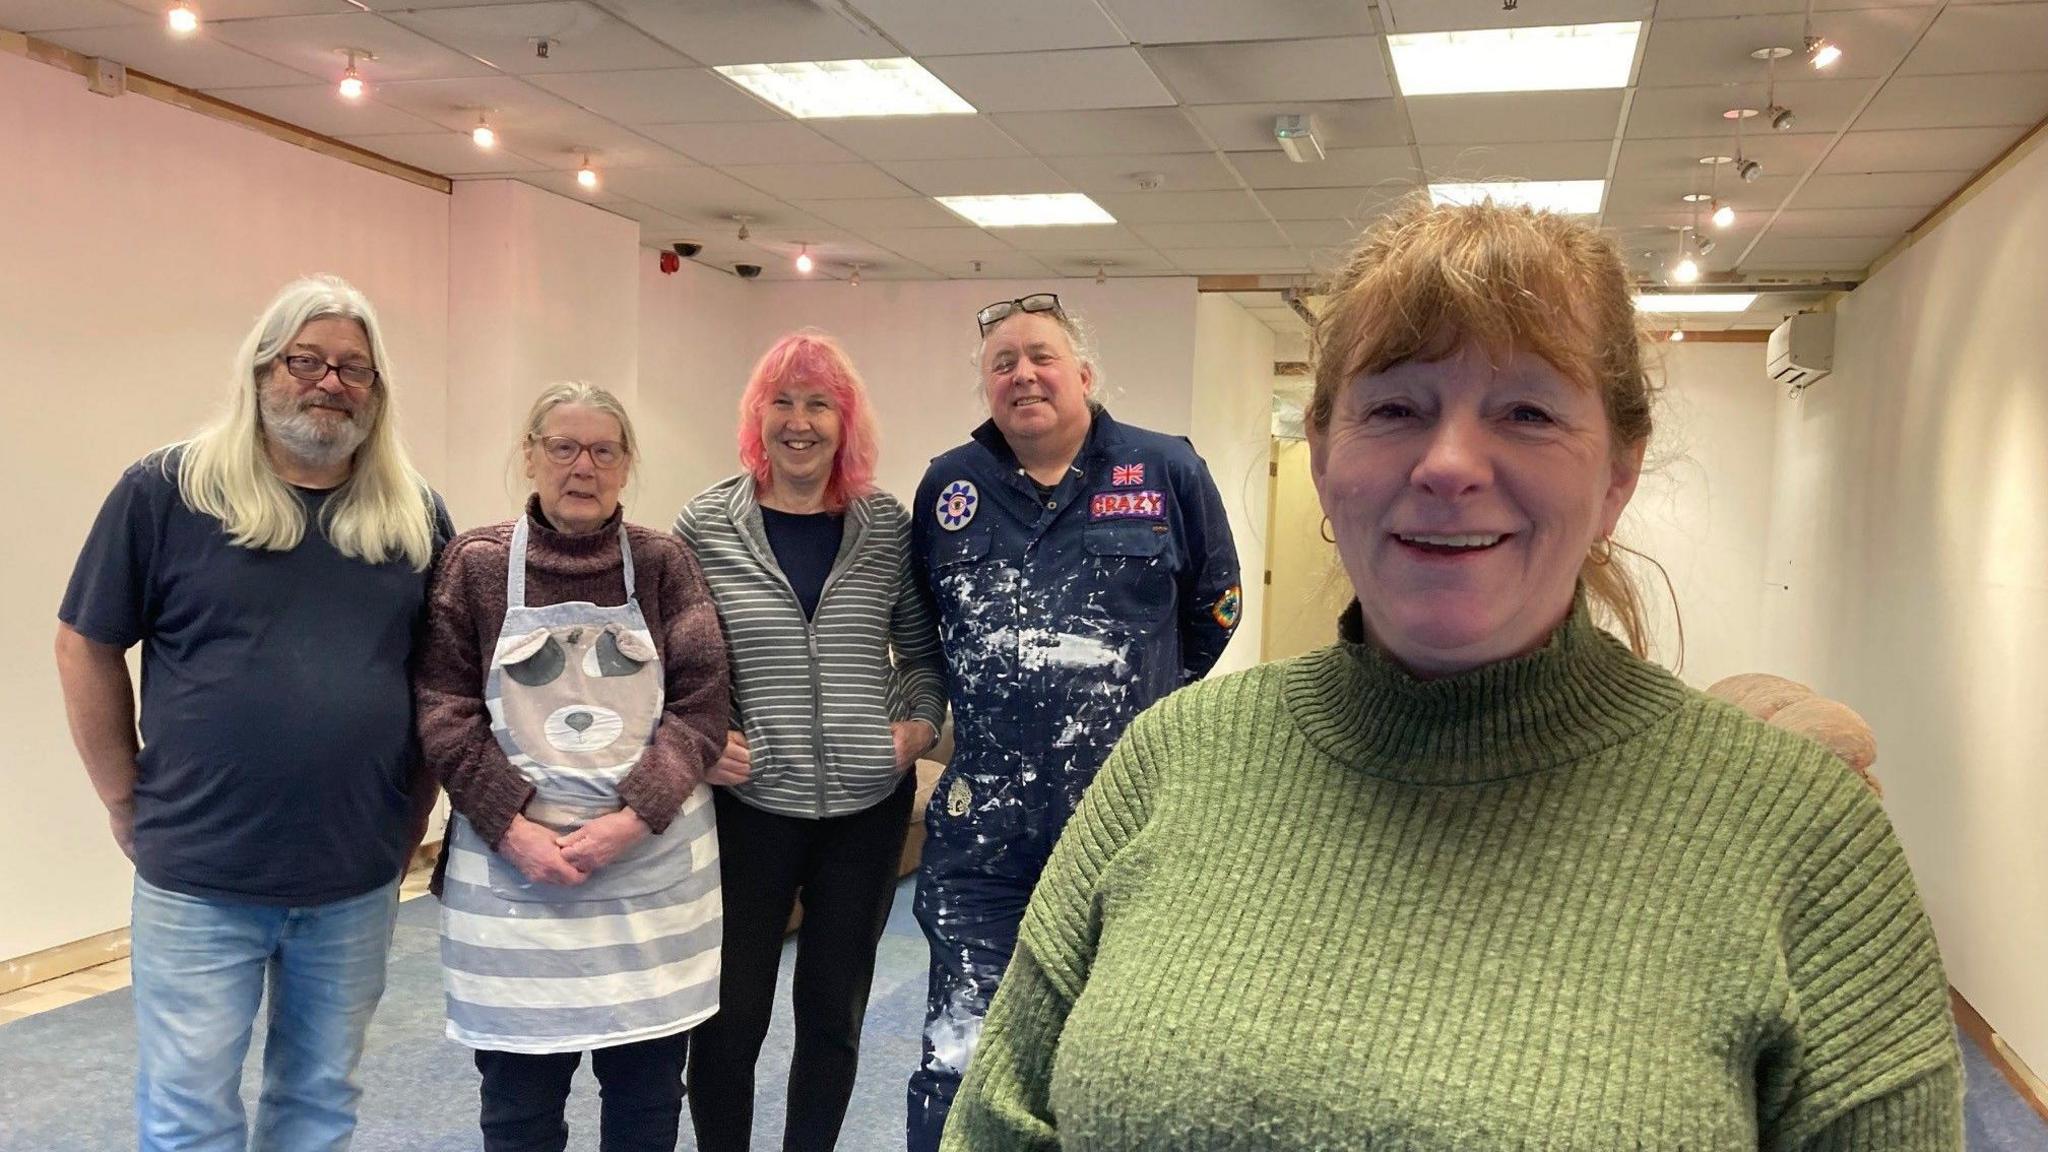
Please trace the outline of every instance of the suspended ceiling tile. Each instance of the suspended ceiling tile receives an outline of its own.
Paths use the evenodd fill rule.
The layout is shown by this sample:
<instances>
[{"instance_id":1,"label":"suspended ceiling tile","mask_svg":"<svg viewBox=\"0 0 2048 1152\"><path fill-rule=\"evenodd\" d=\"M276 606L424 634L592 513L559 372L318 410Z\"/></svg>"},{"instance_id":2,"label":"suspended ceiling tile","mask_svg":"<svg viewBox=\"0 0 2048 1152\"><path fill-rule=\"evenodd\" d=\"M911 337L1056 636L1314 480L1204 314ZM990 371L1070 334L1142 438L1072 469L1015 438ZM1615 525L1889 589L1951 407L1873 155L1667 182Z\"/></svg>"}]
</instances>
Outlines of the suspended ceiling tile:
<instances>
[{"instance_id":1,"label":"suspended ceiling tile","mask_svg":"<svg viewBox=\"0 0 2048 1152\"><path fill-rule=\"evenodd\" d=\"M1800 208L1840 208L1913 207L1930 209L1944 201L1971 180L1975 172L1968 170L1883 173L1816 174L1808 179L1791 203Z\"/></svg>"},{"instance_id":2,"label":"suspended ceiling tile","mask_svg":"<svg viewBox=\"0 0 2048 1152\"><path fill-rule=\"evenodd\" d=\"M156 22L43 33L39 37L88 56L104 57L180 86L207 91L233 88L290 86L313 80L338 81L345 62L337 55L317 72L310 73L276 63L209 35L173 41Z\"/></svg>"},{"instance_id":3,"label":"suspended ceiling tile","mask_svg":"<svg viewBox=\"0 0 2048 1152\"><path fill-rule=\"evenodd\" d=\"M488 61L502 71L515 74L559 72L614 71L692 66L695 62L583 0L554 0L544 3L463 7L393 12L389 19L454 49Z\"/></svg>"},{"instance_id":4,"label":"suspended ceiling tile","mask_svg":"<svg viewBox=\"0 0 2048 1152\"><path fill-rule=\"evenodd\" d=\"M1766 66L1750 57L1751 51L1768 46L1800 47L1804 25L1800 14L1795 12L1776 15L1725 18L1653 20L1638 80L1646 88L1741 83L1760 78ZM1831 79L1882 77L1899 61L1928 18L1929 9L1910 7L1845 10L1816 20L1815 31L1841 42L1846 55L1827 72Z\"/></svg>"},{"instance_id":5,"label":"suspended ceiling tile","mask_svg":"<svg viewBox=\"0 0 2048 1152\"><path fill-rule=\"evenodd\" d=\"M917 191L930 196L950 196L1054 193L1074 191L1072 185L1040 160L1031 156L1005 159L979 160L889 161L879 165L896 178Z\"/></svg>"},{"instance_id":6,"label":"suspended ceiling tile","mask_svg":"<svg viewBox=\"0 0 2048 1152\"><path fill-rule=\"evenodd\" d=\"M834 199L864 199L905 195L911 191L877 166L863 163L798 163L792 164L730 166L721 169L733 177L788 201L803 198L819 200Z\"/></svg>"},{"instance_id":7,"label":"suspended ceiling tile","mask_svg":"<svg viewBox=\"0 0 2048 1152\"><path fill-rule=\"evenodd\" d=\"M919 57L982 54L997 50L1028 52L1123 46L1129 42L1095 0L1033 0L1029 4L1011 0L949 0L935 5L928 0L858 0L859 10L912 55Z\"/></svg>"},{"instance_id":8,"label":"suspended ceiling tile","mask_svg":"<svg viewBox=\"0 0 2048 1152\"><path fill-rule=\"evenodd\" d=\"M349 14L286 16L209 24L206 35L311 76L339 78L346 64L342 49L363 49L375 56L358 62L359 73L372 90L379 84L406 80L451 78L494 75L492 66L444 46L382 16L358 12Z\"/></svg>"},{"instance_id":9,"label":"suspended ceiling tile","mask_svg":"<svg viewBox=\"0 0 2048 1152\"><path fill-rule=\"evenodd\" d=\"M2012 3L1946 7L1900 69L1901 75L1960 74L1995 72L2048 71L2048 3Z\"/></svg>"},{"instance_id":10,"label":"suspended ceiling tile","mask_svg":"<svg viewBox=\"0 0 2048 1152\"><path fill-rule=\"evenodd\" d=\"M1352 36L1326 39L1217 44L1188 44L1144 49L1144 56L1184 103L1192 105L1258 103L1282 101L1336 101L1387 97L1393 94L1377 37Z\"/></svg>"},{"instance_id":11,"label":"suspended ceiling tile","mask_svg":"<svg viewBox=\"0 0 2048 1152\"><path fill-rule=\"evenodd\" d=\"M1318 188L1261 190L1257 195L1262 204L1280 222L1311 220L1335 219L1355 222L1369 220L1404 198L1420 194L1420 186L1411 179L1383 179L1364 186L1346 185Z\"/></svg>"},{"instance_id":12,"label":"suspended ceiling tile","mask_svg":"<svg viewBox=\"0 0 2048 1152\"><path fill-rule=\"evenodd\" d=\"M1612 146L1611 140L1568 142L1424 146L1420 150L1425 171L1432 181L1480 181L1506 179L1546 181L1604 179Z\"/></svg>"},{"instance_id":13,"label":"suspended ceiling tile","mask_svg":"<svg viewBox=\"0 0 2048 1152\"><path fill-rule=\"evenodd\" d=\"M992 118L996 127L1039 156L1108 156L1147 153L1207 152L1210 146L1179 108L1133 108L999 114Z\"/></svg>"},{"instance_id":14,"label":"suspended ceiling tile","mask_svg":"<svg viewBox=\"0 0 2048 1152\"><path fill-rule=\"evenodd\" d=\"M1489 144L1537 141L1610 141L1615 135L1623 98L1621 89L1554 92L1533 92L1419 96L1408 99L1406 104L1416 141L1423 146Z\"/></svg>"},{"instance_id":15,"label":"suspended ceiling tile","mask_svg":"<svg viewBox=\"0 0 2048 1152\"><path fill-rule=\"evenodd\" d=\"M1722 113L1738 106L1763 110L1770 104L1768 85L1761 79L1737 84L1638 89L1630 107L1626 131L1628 139L1661 139L1682 138L1719 142L1715 147L1731 152L1736 126ZM1869 78L1839 80L1802 80L1777 84L1777 104L1792 110L1796 121L1790 131L1807 134L1836 132L1845 126L1879 81ZM1745 138L1774 132L1762 116L1748 117L1743 128Z\"/></svg>"},{"instance_id":16,"label":"suspended ceiling tile","mask_svg":"<svg viewBox=\"0 0 2048 1152\"><path fill-rule=\"evenodd\" d=\"M1399 101L1387 98L1367 100L1280 102L1204 105L1186 110L1224 151L1257 151L1275 147L1276 118L1285 115L1308 115L1325 150L1405 145L1409 135L1400 114Z\"/></svg>"},{"instance_id":17,"label":"suspended ceiling tile","mask_svg":"<svg viewBox=\"0 0 2048 1152\"><path fill-rule=\"evenodd\" d=\"M1133 224L1203 222L1207 221L1228 222L1266 219L1265 211L1251 194L1241 190L1206 192L1182 192L1162 191L1106 194L1091 197L1120 222Z\"/></svg>"},{"instance_id":18,"label":"suspended ceiling tile","mask_svg":"<svg viewBox=\"0 0 2048 1152\"><path fill-rule=\"evenodd\" d=\"M1390 33L1453 31L1470 29L1622 22L1649 19L1655 0L1553 0L1507 10L1499 0L1386 0Z\"/></svg>"},{"instance_id":19,"label":"suspended ceiling tile","mask_svg":"<svg viewBox=\"0 0 2048 1152\"><path fill-rule=\"evenodd\" d=\"M1234 152L1227 157L1254 189L1307 188L1349 188L1358 193L1387 181L1411 183L1418 177L1411 149L1392 147L1329 151L1324 160L1312 163L1293 163L1276 148L1269 152Z\"/></svg>"},{"instance_id":20,"label":"suspended ceiling tile","mask_svg":"<svg viewBox=\"0 0 2048 1152\"><path fill-rule=\"evenodd\" d=\"M958 226L960 218L928 197L913 195L893 198L795 201L795 207L835 225L863 234L873 229L901 229Z\"/></svg>"},{"instance_id":21,"label":"suspended ceiling tile","mask_svg":"<svg viewBox=\"0 0 2048 1152\"><path fill-rule=\"evenodd\" d=\"M280 87L221 90L218 95L229 102L315 133L334 137L413 133L445 133L447 128L371 98L355 101L338 100L334 86L321 82Z\"/></svg>"},{"instance_id":22,"label":"suspended ceiling tile","mask_svg":"<svg viewBox=\"0 0 2048 1152\"><path fill-rule=\"evenodd\" d=\"M1819 170L1823 173L1930 171L1965 169L1976 170L1985 167L2024 133L2019 126L1850 132L1833 148Z\"/></svg>"},{"instance_id":23,"label":"suspended ceiling tile","mask_svg":"<svg viewBox=\"0 0 2048 1152\"><path fill-rule=\"evenodd\" d=\"M813 129L867 160L985 159L1023 155L1026 150L987 117L967 115L936 115L919 117L816 119L805 122Z\"/></svg>"},{"instance_id":24,"label":"suspended ceiling tile","mask_svg":"<svg viewBox=\"0 0 2048 1152\"><path fill-rule=\"evenodd\" d=\"M1177 223L1137 225L1132 230L1146 243L1162 249L1281 247L1291 243L1290 237L1275 224L1264 221L1244 221L1231 223Z\"/></svg>"},{"instance_id":25,"label":"suspended ceiling tile","mask_svg":"<svg viewBox=\"0 0 2048 1152\"><path fill-rule=\"evenodd\" d=\"M446 176L525 173L544 170L547 165L505 147L486 152L475 147L467 136L445 133L434 134L370 135L343 138L347 143L414 167Z\"/></svg>"},{"instance_id":26,"label":"suspended ceiling tile","mask_svg":"<svg viewBox=\"0 0 2048 1152\"><path fill-rule=\"evenodd\" d=\"M628 125L741 121L780 121L789 117L708 69L662 69L531 76L530 83L607 117Z\"/></svg>"},{"instance_id":27,"label":"suspended ceiling tile","mask_svg":"<svg viewBox=\"0 0 2048 1152\"><path fill-rule=\"evenodd\" d=\"M902 54L889 41L822 4L779 0L606 0L606 7L625 21L691 58L708 65L886 58Z\"/></svg>"},{"instance_id":28,"label":"suspended ceiling tile","mask_svg":"<svg viewBox=\"0 0 2048 1152\"><path fill-rule=\"evenodd\" d=\"M2048 116L2048 72L1981 74L1977 75L1900 76L1888 82L1855 123L1858 129L1900 129L2032 125Z\"/></svg>"},{"instance_id":29,"label":"suspended ceiling tile","mask_svg":"<svg viewBox=\"0 0 2048 1152\"><path fill-rule=\"evenodd\" d=\"M1136 191L1156 179L1156 190L1187 191L1218 191L1241 187L1235 175L1213 152L1156 155L1124 155L1061 157L1047 159L1045 163L1081 191L1092 194Z\"/></svg>"},{"instance_id":30,"label":"suspended ceiling tile","mask_svg":"<svg viewBox=\"0 0 2048 1152\"><path fill-rule=\"evenodd\" d=\"M792 120L766 123L722 123L642 125L641 132L670 146L697 163L715 166L758 164L825 163L849 163L858 160L854 154L803 124Z\"/></svg>"},{"instance_id":31,"label":"suspended ceiling tile","mask_svg":"<svg viewBox=\"0 0 2048 1152\"><path fill-rule=\"evenodd\" d=\"M1102 0L1133 40L1146 44L1225 41L1298 40L1372 35L1375 31L1368 6L1361 3L1332 3L1327 0L1260 0L1257 4L1238 0Z\"/></svg>"},{"instance_id":32,"label":"suspended ceiling tile","mask_svg":"<svg viewBox=\"0 0 2048 1152\"><path fill-rule=\"evenodd\" d=\"M1134 48L1123 47L1051 52L1027 52L930 58L921 62L953 90L980 111L993 113L1157 106L1173 105L1173 99Z\"/></svg>"}]
</instances>

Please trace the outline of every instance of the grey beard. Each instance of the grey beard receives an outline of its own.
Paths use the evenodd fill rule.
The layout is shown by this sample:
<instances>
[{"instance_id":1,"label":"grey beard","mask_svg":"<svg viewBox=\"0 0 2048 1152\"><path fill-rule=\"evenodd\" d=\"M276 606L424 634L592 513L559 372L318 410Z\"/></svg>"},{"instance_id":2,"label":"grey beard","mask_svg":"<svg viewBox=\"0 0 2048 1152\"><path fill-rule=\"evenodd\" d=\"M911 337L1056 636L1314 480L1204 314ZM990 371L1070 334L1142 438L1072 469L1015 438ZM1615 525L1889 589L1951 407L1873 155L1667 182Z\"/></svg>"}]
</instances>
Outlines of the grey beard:
<instances>
[{"instance_id":1,"label":"grey beard","mask_svg":"<svg viewBox=\"0 0 2048 1152\"><path fill-rule=\"evenodd\" d=\"M312 467L330 467L350 458L368 436L361 411L351 412L345 425L324 430L306 409L292 405L290 401L276 402L267 394L261 397L260 406L265 430L283 450L300 462Z\"/></svg>"}]
</instances>

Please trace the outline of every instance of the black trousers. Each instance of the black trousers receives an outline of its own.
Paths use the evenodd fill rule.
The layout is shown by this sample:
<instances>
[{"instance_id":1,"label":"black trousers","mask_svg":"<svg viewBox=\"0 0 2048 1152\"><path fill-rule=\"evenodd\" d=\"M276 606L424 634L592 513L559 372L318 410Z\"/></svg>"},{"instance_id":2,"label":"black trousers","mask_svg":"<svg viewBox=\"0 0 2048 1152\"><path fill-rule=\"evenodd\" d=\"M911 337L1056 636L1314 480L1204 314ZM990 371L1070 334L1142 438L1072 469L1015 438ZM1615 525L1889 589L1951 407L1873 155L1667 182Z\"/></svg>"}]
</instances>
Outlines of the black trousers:
<instances>
[{"instance_id":1,"label":"black trousers","mask_svg":"<svg viewBox=\"0 0 2048 1152\"><path fill-rule=\"evenodd\" d=\"M724 911L720 1012L694 1030L688 1076L692 1120L700 1152L747 1152L752 1131L755 1063L769 1027L784 933L792 906L800 891L803 910L793 984L795 1034L783 1144L785 1152L828 1152L836 1143L854 1084L860 1036L880 938L888 918L915 785L914 774L908 774L890 798L863 812L823 819L792 818L755 810L720 788L715 794Z\"/></svg>"},{"instance_id":2,"label":"black trousers","mask_svg":"<svg viewBox=\"0 0 2048 1152\"><path fill-rule=\"evenodd\" d=\"M667 1037L592 1050L592 1065L601 1090L601 1152L673 1152L677 1140L683 1091L682 1078L690 1032ZM481 1075L481 1123L485 1152L564 1152L569 1137L564 1112L573 1075L581 1061L582 1053L532 1054L477 1050L474 1058Z\"/></svg>"}]
</instances>

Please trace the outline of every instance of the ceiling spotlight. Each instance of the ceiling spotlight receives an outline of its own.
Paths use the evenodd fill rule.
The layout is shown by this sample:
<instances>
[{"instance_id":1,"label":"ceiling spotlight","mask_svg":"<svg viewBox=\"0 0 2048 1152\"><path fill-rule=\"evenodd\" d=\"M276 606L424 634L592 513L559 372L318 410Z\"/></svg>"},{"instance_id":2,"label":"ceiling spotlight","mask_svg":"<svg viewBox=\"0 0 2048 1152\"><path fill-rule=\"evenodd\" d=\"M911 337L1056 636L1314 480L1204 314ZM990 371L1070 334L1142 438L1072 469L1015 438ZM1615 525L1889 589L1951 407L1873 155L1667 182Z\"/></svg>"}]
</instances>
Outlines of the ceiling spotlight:
<instances>
[{"instance_id":1,"label":"ceiling spotlight","mask_svg":"<svg viewBox=\"0 0 2048 1152\"><path fill-rule=\"evenodd\" d=\"M1716 241L1710 237L1700 236L1696 238L1695 247L1696 253L1700 256L1705 256L1711 253L1716 247Z\"/></svg>"},{"instance_id":2,"label":"ceiling spotlight","mask_svg":"<svg viewBox=\"0 0 2048 1152\"><path fill-rule=\"evenodd\" d=\"M1694 283L1699 279L1700 271L1698 264L1690 255L1681 257L1672 269L1671 276L1672 280L1678 283Z\"/></svg>"},{"instance_id":3,"label":"ceiling spotlight","mask_svg":"<svg viewBox=\"0 0 2048 1152\"><path fill-rule=\"evenodd\" d=\"M474 143L478 148L488 150L495 147L496 140L494 131L488 124L485 115L480 112L477 124L472 130L471 136Z\"/></svg>"},{"instance_id":4,"label":"ceiling spotlight","mask_svg":"<svg viewBox=\"0 0 2048 1152\"><path fill-rule=\"evenodd\" d=\"M347 64L338 85L339 94L345 99L358 100L364 95L365 85L358 72L357 63L359 56L367 58L367 54L362 54L352 50L345 50Z\"/></svg>"},{"instance_id":5,"label":"ceiling spotlight","mask_svg":"<svg viewBox=\"0 0 2048 1152\"><path fill-rule=\"evenodd\" d=\"M858 262L851 265L852 272L848 280L849 287L859 287L861 283L861 266Z\"/></svg>"},{"instance_id":6,"label":"ceiling spotlight","mask_svg":"<svg viewBox=\"0 0 2048 1152\"><path fill-rule=\"evenodd\" d=\"M1668 341L1675 343L1685 342L1686 334L1682 326L1682 321L1675 321L1672 329L1668 335Z\"/></svg>"},{"instance_id":7,"label":"ceiling spotlight","mask_svg":"<svg viewBox=\"0 0 2048 1152\"><path fill-rule=\"evenodd\" d=\"M593 166L588 153L584 153L580 167L576 175L577 183L585 190L595 190L599 184L599 176L597 171Z\"/></svg>"},{"instance_id":8,"label":"ceiling spotlight","mask_svg":"<svg viewBox=\"0 0 2048 1152\"><path fill-rule=\"evenodd\" d=\"M169 31L174 35L187 36L195 32L199 25L199 16L184 0L177 0L167 9L166 18Z\"/></svg>"},{"instance_id":9,"label":"ceiling spotlight","mask_svg":"<svg viewBox=\"0 0 2048 1152\"><path fill-rule=\"evenodd\" d=\"M751 233L748 225L751 217L743 214L736 214L730 217L737 221L739 225L736 236L737 240L744 241L749 240Z\"/></svg>"},{"instance_id":10,"label":"ceiling spotlight","mask_svg":"<svg viewBox=\"0 0 2048 1152\"><path fill-rule=\"evenodd\" d=\"M1736 170L1742 181L1752 183L1759 179L1762 173L1761 163L1753 159L1742 159L1737 161Z\"/></svg>"},{"instance_id":11,"label":"ceiling spotlight","mask_svg":"<svg viewBox=\"0 0 2048 1152\"><path fill-rule=\"evenodd\" d=\"M1096 266L1095 284L1100 285L1106 284L1106 277L1105 264L1097 261Z\"/></svg>"},{"instance_id":12,"label":"ceiling spotlight","mask_svg":"<svg viewBox=\"0 0 2048 1152\"><path fill-rule=\"evenodd\" d=\"M812 272L814 267L814 261L808 253L807 244L802 247L795 261L795 269L801 274L808 274Z\"/></svg>"},{"instance_id":13,"label":"ceiling spotlight","mask_svg":"<svg viewBox=\"0 0 2048 1152\"><path fill-rule=\"evenodd\" d=\"M1730 205L1715 203L1710 219L1717 228L1726 228L1732 225L1735 219L1735 213Z\"/></svg>"},{"instance_id":14,"label":"ceiling spotlight","mask_svg":"<svg viewBox=\"0 0 2048 1152\"><path fill-rule=\"evenodd\" d=\"M1840 60L1843 54L1840 47L1821 37L1808 36L1806 42L1806 52L1814 69L1826 69Z\"/></svg>"},{"instance_id":15,"label":"ceiling spotlight","mask_svg":"<svg viewBox=\"0 0 2048 1152\"><path fill-rule=\"evenodd\" d=\"M1789 109L1782 106L1774 105L1766 109L1766 113L1769 117L1772 128L1779 131L1788 130L1794 126L1795 120L1794 113Z\"/></svg>"}]
</instances>

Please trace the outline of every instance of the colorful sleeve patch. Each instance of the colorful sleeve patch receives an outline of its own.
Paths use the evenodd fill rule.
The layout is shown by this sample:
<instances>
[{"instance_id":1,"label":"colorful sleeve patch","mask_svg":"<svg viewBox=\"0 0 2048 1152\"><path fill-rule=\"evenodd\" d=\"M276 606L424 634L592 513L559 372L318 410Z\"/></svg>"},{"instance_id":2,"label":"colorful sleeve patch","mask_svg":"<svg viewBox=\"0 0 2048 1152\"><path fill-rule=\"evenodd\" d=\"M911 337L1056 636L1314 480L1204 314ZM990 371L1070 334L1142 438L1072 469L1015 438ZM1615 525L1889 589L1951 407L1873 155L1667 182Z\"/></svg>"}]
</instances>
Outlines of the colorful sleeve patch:
<instances>
[{"instance_id":1,"label":"colorful sleeve patch","mask_svg":"<svg viewBox=\"0 0 2048 1152\"><path fill-rule=\"evenodd\" d=\"M1145 490L1098 492L1090 500L1089 520L1094 521L1118 519L1142 519L1160 521L1165 520L1165 498L1160 490Z\"/></svg>"},{"instance_id":2,"label":"colorful sleeve patch","mask_svg":"<svg viewBox=\"0 0 2048 1152\"><path fill-rule=\"evenodd\" d=\"M1242 603L1242 585L1234 585L1229 588L1216 600L1211 609L1212 619L1221 627L1227 630L1234 629L1240 619Z\"/></svg>"},{"instance_id":3,"label":"colorful sleeve patch","mask_svg":"<svg viewBox=\"0 0 2048 1152\"><path fill-rule=\"evenodd\" d=\"M1144 484L1145 472L1145 464L1139 463L1113 465L1111 481L1113 487L1136 487Z\"/></svg>"},{"instance_id":4,"label":"colorful sleeve patch","mask_svg":"<svg viewBox=\"0 0 2048 1152\"><path fill-rule=\"evenodd\" d=\"M942 491L936 503L935 512L942 528L949 532L962 530L974 517L978 506L978 493L974 484L963 479L952 482Z\"/></svg>"}]
</instances>

